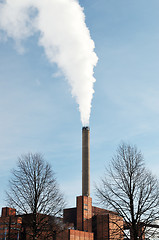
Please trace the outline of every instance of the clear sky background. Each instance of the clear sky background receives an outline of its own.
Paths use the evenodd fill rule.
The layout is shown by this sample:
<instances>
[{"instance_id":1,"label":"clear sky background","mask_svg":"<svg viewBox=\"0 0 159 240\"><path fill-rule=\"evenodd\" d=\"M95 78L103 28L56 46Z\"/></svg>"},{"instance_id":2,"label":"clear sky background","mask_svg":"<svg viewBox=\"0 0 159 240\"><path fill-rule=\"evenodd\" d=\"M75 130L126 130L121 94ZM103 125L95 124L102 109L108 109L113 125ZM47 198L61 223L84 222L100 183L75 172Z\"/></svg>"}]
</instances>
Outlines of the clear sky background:
<instances>
[{"instance_id":1,"label":"clear sky background","mask_svg":"<svg viewBox=\"0 0 159 240\"><path fill-rule=\"evenodd\" d=\"M158 176L159 172L159 0L87 0L80 0L79 4L83 7L86 18L86 24L95 43L95 51L99 59L98 64L94 69L96 81L94 87L95 93L93 98L90 122L91 160L91 194L94 203L94 183L98 182L115 151L118 145L123 141L136 145L143 153L147 167ZM51 164L61 188L65 194L69 207L75 206L75 197L81 195L81 171L82 167L81 156L81 132L82 126L77 104L71 94L70 88L64 76L59 74L56 64L50 64L45 55L43 48L38 45L38 38L35 34L23 43L25 51L22 55L17 52L14 41L10 39L0 40L0 207L5 206L5 191L7 187L11 169L15 167L19 155L31 152L40 152L44 154L44 158Z\"/></svg>"}]
</instances>

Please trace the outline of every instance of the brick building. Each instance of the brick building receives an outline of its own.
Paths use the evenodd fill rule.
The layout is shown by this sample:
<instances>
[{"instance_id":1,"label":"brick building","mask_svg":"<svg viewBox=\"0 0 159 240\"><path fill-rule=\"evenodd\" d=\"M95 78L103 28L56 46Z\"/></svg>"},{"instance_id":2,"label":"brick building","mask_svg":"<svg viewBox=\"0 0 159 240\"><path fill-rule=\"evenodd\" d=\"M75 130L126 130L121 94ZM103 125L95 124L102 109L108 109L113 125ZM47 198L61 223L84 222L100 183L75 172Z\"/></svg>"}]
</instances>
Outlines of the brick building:
<instances>
[{"instance_id":1,"label":"brick building","mask_svg":"<svg viewBox=\"0 0 159 240\"><path fill-rule=\"evenodd\" d=\"M51 224L48 224L47 227L43 228L42 233L37 239L40 240L49 240L53 239L58 240L112 240L110 239L119 240L123 240L123 227L124 229L123 219L114 212L92 206L92 199L90 196L90 152L89 127L83 127L82 132L82 196L78 196L76 199L76 207L67 209L64 209L62 222L63 220L62 228L59 229L57 224L57 227L53 229ZM0 218L0 239L10 240L9 239L16 240L31 240L31 227L29 224L29 220L33 216L30 214L18 216L15 209L7 208L2 208L2 214ZM54 233L49 236L51 237L46 237L47 233ZM43 214L39 214L38 217L41 218ZM50 216L47 217L50 218Z\"/></svg>"},{"instance_id":2,"label":"brick building","mask_svg":"<svg viewBox=\"0 0 159 240\"><path fill-rule=\"evenodd\" d=\"M123 219L117 215L117 213L96 207L92 207L92 200L90 197L84 196L79 196L76 200L76 208L74 208L64 209L63 219L64 223L70 224L71 228L70 230L64 230L63 233L59 234L57 238L57 240L63 239L66 240L100 240L119 239L123 240L123 229L124 225L123 223Z\"/></svg>"},{"instance_id":3,"label":"brick building","mask_svg":"<svg viewBox=\"0 0 159 240\"><path fill-rule=\"evenodd\" d=\"M67 229L61 233L57 235L57 240L63 239L66 240L98 240L123 239L123 219L116 214L118 213L111 212L104 209L98 208L92 206L92 199L90 196L90 131L89 127L83 127L82 130L82 196L78 196L76 200L76 208L64 209L63 220L66 224L71 226L69 230Z\"/></svg>"},{"instance_id":4,"label":"brick building","mask_svg":"<svg viewBox=\"0 0 159 240\"><path fill-rule=\"evenodd\" d=\"M0 240L29 240L33 239L32 225L33 219L33 214L29 214L17 215L16 213L16 209L5 207L1 209L3 210L2 211L0 219ZM42 240L49 240L56 239L56 234L60 231L60 227L63 220L63 219L45 215L43 214L38 214L37 217L39 221L36 222L40 222L39 223L37 227L38 231L38 235L37 239Z\"/></svg>"},{"instance_id":5,"label":"brick building","mask_svg":"<svg viewBox=\"0 0 159 240\"><path fill-rule=\"evenodd\" d=\"M15 240L19 239L19 236L22 230L22 218L18 216L16 216L16 210L11 208L5 207L6 208L2 208L2 211L0 219L0 240L9 239Z\"/></svg>"},{"instance_id":6,"label":"brick building","mask_svg":"<svg viewBox=\"0 0 159 240\"><path fill-rule=\"evenodd\" d=\"M63 230L59 232L58 228L54 236L50 234L50 237L46 237L46 232L50 231L50 229L44 229L42 235L37 239L42 240L48 239L65 240L100 240L123 239L123 222L122 218L118 216L115 212L110 211L96 207L92 207L92 198L84 196L78 196L77 199L77 207L73 208L64 209L63 214L63 221L64 225ZM16 210L11 208L6 207L2 209L2 213L0 219L0 240L4 239L21 240L28 240L32 239L29 233L31 233L31 229L29 225L30 214L25 214L20 216L16 214Z\"/></svg>"}]
</instances>

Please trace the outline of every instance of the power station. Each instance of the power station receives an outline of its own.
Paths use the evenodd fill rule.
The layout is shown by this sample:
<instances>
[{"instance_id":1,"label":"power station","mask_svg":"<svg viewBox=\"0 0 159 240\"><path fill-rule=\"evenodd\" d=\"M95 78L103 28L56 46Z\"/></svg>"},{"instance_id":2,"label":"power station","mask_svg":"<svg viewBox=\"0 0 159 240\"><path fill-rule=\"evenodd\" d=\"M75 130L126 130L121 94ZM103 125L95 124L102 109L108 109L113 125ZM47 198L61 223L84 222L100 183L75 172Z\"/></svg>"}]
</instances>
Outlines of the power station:
<instances>
[{"instance_id":1,"label":"power station","mask_svg":"<svg viewBox=\"0 0 159 240\"><path fill-rule=\"evenodd\" d=\"M117 213L93 206L92 205L92 199L90 196L90 128L87 126L82 128L82 195L76 197L76 207L64 209L63 212L63 218L62 231L60 230L54 231L54 237L46 238L49 240L55 239L56 240L108 240L112 239L117 240L123 240L124 236L123 235L124 224L123 220ZM24 214L20 216L16 215L16 210L11 208L2 208L2 214L0 220L0 239L25 240L30 240L30 234L32 230L29 228L28 224L25 224L26 220L25 219L32 216ZM45 240L44 236L46 232L50 231L50 229L44 229L44 232L42 233L42 237L38 237L39 240ZM7 239L6 236L13 236ZM39 213L39 217L43 215Z\"/></svg>"},{"instance_id":2,"label":"power station","mask_svg":"<svg viewBox=\"0 0 159 240\"><path fill-rule=\"evenodd\" d=\"M57 240L63 239L66 240L108 240L112 238L116 240L119 239L123 240L123 219L117 215L117 213L100 208L92 206L92 199L90 196L90 128L87 126L82 128L82 195L76 197L76 207L74 208L64 209L63 220L67 227L68 228L57 236Z\"/></svg>"}]
</instances>

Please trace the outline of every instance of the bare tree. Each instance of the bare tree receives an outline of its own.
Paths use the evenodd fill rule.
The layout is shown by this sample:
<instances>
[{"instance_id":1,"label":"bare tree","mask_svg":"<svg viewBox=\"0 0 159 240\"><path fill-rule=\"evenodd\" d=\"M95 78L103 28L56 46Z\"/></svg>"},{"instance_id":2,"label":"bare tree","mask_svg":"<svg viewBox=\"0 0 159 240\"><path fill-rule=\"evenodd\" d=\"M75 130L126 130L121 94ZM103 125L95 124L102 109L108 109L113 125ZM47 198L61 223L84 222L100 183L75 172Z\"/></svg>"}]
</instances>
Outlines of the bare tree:
<instances>
[{"instance_id":1,"label":"bare tree","mask_svg":"<svg viewBox=\"0 0 159 240\"><path fill-rule=\"evenodd\" d=\"M126 238L135 240L140 239L144 239L146 235L147 237L153 234L156 231L152 231L152 227L157 226L156 224L159 219L159 189L158 180L145 168L143 156L140 151L138 151L136 147L128 144L123 143L118 147L116 155L112 159L109 168L107 168L104 176L101 180L101 184L96 187L96 192L97 198L100 203L118 213L123 219L125 223L125 227L130 230L130 235L127 235Z\"/></svg>"},{"instance_id":2,"label":"bare tree","mask_svg":"<svg viewBox=\"0 0 159 240\"><path fill-rule=\"evenodd\" d=\"M55 222L55 217L61 215L65 203L63 195L60 191L56 180L55 175L50 166L47 162L45 162L42 155L38 153L33 154L29 153L30 154L23 155L18 159L17 168L12 170L12 177L9 182L9 189L7 192L7 200L10 206L16 209L19 214L24 214L24 222L27 226L28 232L33 240L38 239L41 234L47 239L48 230L51 225L57 225L52 223Z\"/></svg>"}]
</instances>

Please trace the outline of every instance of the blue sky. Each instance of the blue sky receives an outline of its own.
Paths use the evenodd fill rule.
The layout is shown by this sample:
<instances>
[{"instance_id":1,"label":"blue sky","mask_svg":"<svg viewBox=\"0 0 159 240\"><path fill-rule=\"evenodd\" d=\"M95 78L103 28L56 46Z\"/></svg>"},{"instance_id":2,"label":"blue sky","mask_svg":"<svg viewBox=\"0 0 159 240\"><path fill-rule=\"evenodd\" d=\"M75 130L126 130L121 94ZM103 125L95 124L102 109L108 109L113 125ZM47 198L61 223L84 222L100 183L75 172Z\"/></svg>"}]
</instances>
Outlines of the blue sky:
<instances>
[{"instance_id":1,"label":"blue sky","mask_svg":"<svg viewBox=\"0 0 159 240\"><path fill-rule=\"evenodd\" d=\"M79 4L83 7L86 18L86 24L95 43L95 51L99 59L97 65L94 69L96 81L94 88L95 92L93 97L90 121L91 137L91 193L94 202L94 182L98 182L104 171L104 167L108 165L119 144L123 141L136 145L144 154L146 165L154 174L158 175L159 163L159 80L159 4L158 0L149 1L145 0L138 1L118 0L80 0ZM0 142L0 206L5 206L5 194L10 176L10 170L16 166L17 157L28 152L42 152L45 158L52 166L56 173L57 179L66 197L69 207L75 206L75 197L81 194L81 130L82 126L77 104L72 96L70 87L62 74L58 74L58 66L49 62L42 47L38 45L38 33L23 41L25 51L21 55L17 50L14 42L11 38L0 41Z\"/></svg>"}]
</instances>

